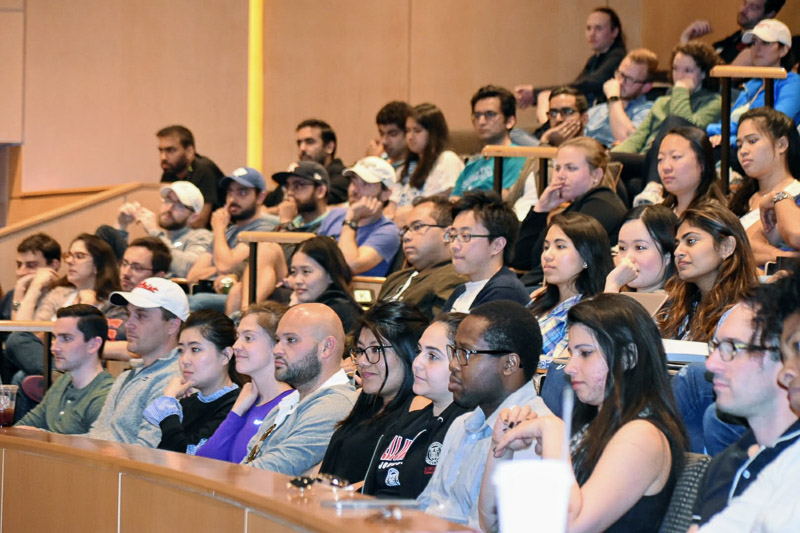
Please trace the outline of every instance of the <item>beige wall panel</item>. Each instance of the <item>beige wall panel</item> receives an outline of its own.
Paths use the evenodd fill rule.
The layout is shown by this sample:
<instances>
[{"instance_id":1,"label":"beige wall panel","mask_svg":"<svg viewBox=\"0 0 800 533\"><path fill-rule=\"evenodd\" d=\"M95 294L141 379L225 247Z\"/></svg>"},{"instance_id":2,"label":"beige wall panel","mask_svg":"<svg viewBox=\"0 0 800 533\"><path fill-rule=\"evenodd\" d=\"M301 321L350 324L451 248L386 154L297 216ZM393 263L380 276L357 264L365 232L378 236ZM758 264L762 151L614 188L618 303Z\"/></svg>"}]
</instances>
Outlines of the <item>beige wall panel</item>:
<instances>
[{"instance_id":1,"label":"beige wall panel","mask_svg":"<svg viewBox=\"0 0 800 533\"><path fill-rule=\"evenodd\" d=\"M240 507L224 502L209 495L189 490L176 488L130 475L123 475L121 485L120 523L122 524L121 533L137 532L160 533L171 533L179 531L198 533L215 533L221 531L245 531L245 510Z\"/></svg>"},{"instance_id":2,"label":"beige wall panel","mask_svg":"<svg viewBox=\"0 0 800 533\"><path fill-rule=\"evenodd\" d=\"M336 0L265 1L265 84L264 173L268 175L286 168L297 157L294 128L302 119L314 117L326 120L336 131L339 143L337 154L347 165L363 156L368 140L376 136L375 115L381 106L390 99L408 99L408 1Z\"/></svg>"},{"instance_id":3,"label":"beige wall panel","mask_svg":"<svg viewBox=\"0 0 800 533\"><path fill-rule=\"evenodd\" d=\"M157 158L155 130L170 123L183 123L195 132L198 151L213 158L225 172L246 160L247 1L209 0L199 3L192 0L106 0L99 2L92 0L28 0L27 5L26 52L25 136L22 191L28 191L157 180L161 172Z\"/></svg>"},{"instance_id":4,"label":"beige wall panel","mask_svg":"<svg viewBox=\"0 0 800 533\"><path fill-rule=\"evenodd\" d=\"M102 532L116 531L118 476L117 472L91 466L85 462L60 459L6 449L3 477L3 508L15 510L3 515L2 531L6 532L69 533ZM41 498L36 495L49 493L52 486L59 487L59 498Z\"/></svg>"},{"instance_id":5,"label":"beige wall panel","mask_svg":"<svg viewBox=\"0 0 800 533\"><path fill-rule=\"evenodd\" d=\"M0 0L0 10L11 10L24 11L24 0Z\"/></svg>"},{"instance_id":6,"label":"beige wall panel","mask_svg":"<svg viewBox=\"0 0 800 533\"><path fill-rule=\"evenodd\" d=\"M23 104L24 14L20 11L5 11L0 3L0 66L0 125L0 143L21 143L23 134L23 119L22 108Z\"/></svg>"}]
</instances>

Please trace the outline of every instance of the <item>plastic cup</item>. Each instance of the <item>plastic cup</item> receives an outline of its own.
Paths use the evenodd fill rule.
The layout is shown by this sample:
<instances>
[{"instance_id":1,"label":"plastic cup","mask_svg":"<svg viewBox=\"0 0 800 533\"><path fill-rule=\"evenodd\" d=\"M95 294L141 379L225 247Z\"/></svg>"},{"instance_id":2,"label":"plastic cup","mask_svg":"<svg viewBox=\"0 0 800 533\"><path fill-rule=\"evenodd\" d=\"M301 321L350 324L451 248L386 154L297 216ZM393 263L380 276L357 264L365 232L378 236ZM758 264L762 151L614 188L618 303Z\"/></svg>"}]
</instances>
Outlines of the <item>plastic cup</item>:
<instances>
[{"instance_id":1,"label":"plastic cup","mask_svg":"<svg viewBox=\"0 0 800 533\"><path fill-rule=\"evenodd\" d=\"M14 421L14 414L16 395L19 387L15 385L0 385L0 427L9 427L13 425Z\"/></svg>"},{"instance_id":2,"label":"plastic cup","mask_svg":"<svg viewBox=\"0 0 800 533\"><path fill-rule=\"evenodd\" d=\"M562 533L566 530L568 502L573 481L572 473L569 467L563 460L531 460L505 461L497 464L493 478L496 488L499 525L501 533L527 533L535 529L539 533Z\"/></svg>"}]
</instances>

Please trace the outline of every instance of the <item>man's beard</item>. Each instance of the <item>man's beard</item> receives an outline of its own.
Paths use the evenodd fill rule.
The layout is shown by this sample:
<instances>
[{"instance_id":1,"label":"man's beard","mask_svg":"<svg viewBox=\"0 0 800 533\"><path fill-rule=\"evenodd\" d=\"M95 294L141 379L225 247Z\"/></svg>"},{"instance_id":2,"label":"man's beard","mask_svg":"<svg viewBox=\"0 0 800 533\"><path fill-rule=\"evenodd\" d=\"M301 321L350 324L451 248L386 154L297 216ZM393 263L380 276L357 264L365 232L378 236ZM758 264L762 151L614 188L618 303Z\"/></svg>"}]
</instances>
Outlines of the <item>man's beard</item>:
<instances>
[{"instance_id":1,"label":"man's beard","mask_svg":"<svg viewBox=\"0 0 800 533\"><path fill-rule=\"evenodd\" d=\"M230 213L230 218L232 222L237 222L250 219L256 215L257 205L253 204L249 209L241 208L241 211L235 215Z\"/></svg>"},{"instance_id":2,"label":"man's beard","mask_svg":"<svg viewBox=\"0 0 800 533\"><path fill-rule=\"evenodd\" d=\"M275 378L286 383L295 388L316 380L322 374L322 366L318 356L319 354L318 347L306 353L302 358L290 366L288 361L286 361L286 367L275 372Z\"/></svg>"},{"instance_id":3,"label":"man's beard","mask_svg":"<svg viewBox=\"0 0 800 533\"><path fill-rule=\"evenodd\" d=\"M296 203L298 214L314 213L318 210L318 206L316 200L312 198L312 199L301 202L296 200Z\"/></svg>"}]
</instances>

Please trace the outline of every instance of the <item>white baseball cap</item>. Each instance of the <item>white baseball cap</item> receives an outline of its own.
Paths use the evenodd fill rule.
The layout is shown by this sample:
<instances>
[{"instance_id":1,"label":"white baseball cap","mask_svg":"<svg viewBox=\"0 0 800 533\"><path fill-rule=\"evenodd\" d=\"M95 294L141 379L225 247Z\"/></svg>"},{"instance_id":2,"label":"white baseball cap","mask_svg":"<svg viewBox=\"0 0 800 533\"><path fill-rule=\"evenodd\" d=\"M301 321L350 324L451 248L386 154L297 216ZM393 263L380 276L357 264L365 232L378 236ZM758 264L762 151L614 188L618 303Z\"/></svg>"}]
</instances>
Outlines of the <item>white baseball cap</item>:
<instances>
[{"instance_id":1,"label":"white baseball cap","mask_svg":"<svg viewBox=\"0 0 800 533\"><path fill-rule=\"evenodd\" d=\"M354 165L343 172L343 176L350 176L355 175L359 177L367 183L381 183L388 189L392 189L396 182L396 171L388 162L381 158L376 156L369 156L360 160Z\"/></svg>"},{"instance_id":2,"label":"white baseball cap","mask_svg":"<svg viewBox=\"0 0 800 533\"><path fill-rule=\"evenodd\" d=\"M161 188L161 197L166 199L170 192L174 192L181 204L193 210L193 212L198 213L202 210L204 203L204 199L200 190L193 184L187 181L175 181Z\"/></svg>"},{"instance_id":3,"label":"white baseball cap","mask_svg":"<svg viewBox=\"0 0 800 533\"><path fill-rule=\"evenodd\" d=\"M741 40L745 44L750 44L756 36L763 41L771 43L776 42L787 46L791 48L792 44L792 37L789 28L782 22L776 19L763 19L751 30L744 33Z\"/></svg>"},{"instance_id":4,"label":"white baseball cap","mask_svg":"<svg viewBox=\"0 0 800 533\"><path fill-rule=\"evenodd\" d=\"M184 291L180 286L168 279L159 277L150 277L139 283L133 290L128 292L118 291L111 293L110 300L112 304L120 306L132 305L143 308L156 308L160 307L172 313L183 321L187 319L190 313L188 299Z\"/></svg>"}]
</instances>

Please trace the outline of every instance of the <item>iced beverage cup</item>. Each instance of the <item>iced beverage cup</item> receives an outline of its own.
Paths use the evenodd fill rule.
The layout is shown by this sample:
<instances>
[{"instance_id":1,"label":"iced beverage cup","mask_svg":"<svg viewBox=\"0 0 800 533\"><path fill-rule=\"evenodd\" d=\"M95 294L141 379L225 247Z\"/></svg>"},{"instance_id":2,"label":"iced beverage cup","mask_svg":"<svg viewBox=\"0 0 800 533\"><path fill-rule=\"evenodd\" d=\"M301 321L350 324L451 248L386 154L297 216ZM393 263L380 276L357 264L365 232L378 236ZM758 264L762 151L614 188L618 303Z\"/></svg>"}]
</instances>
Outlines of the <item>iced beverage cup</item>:
<instances>
[{"instance_id":1,"label":"iced beverage cup","mask_svg":"<svg viewBox=\"0 0 800 533\"><path fill-rule=\"evenodd\" d=\"M15 385L0 385L0 427L8 427L13 425L14 421L14 414L16 395L19 388Z\"/></svg>"},{"instance_id":2,"label":"iced beverage cup","mask_svg":"<svg viewBox=\"0 0 800 533\"><path fill-rule=\"evenodd\" d=\"M567 510L571 486L573 481L572 472L564 461L548 459L527 459L506 461L498 463L493 478L496 488L499 525L501 533L527 533L534 530L538 533L562 533L566 530Z\"/></svg>"}]
</instances>

